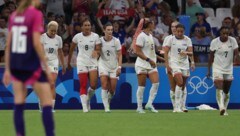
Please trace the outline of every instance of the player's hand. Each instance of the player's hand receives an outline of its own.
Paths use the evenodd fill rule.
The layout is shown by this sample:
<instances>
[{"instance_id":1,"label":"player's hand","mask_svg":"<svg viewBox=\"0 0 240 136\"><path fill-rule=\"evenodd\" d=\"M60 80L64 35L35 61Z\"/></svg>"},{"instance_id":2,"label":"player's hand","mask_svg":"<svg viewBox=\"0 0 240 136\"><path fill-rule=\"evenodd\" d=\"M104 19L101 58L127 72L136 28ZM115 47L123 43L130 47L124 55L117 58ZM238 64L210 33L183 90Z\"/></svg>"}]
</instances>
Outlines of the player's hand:
<instances>
[{"instance_id":1,"label":"player's hand","mask_svg":"<svg viewBox=\"0 0 240 136\"><path fill-rule=\"evenodd\" d=\"M187 56L187 52L186 51L182 51L178 53L180 54L179 55L183 57Z\"/></svg>"},{"instance_id":2,"label":"player's hand","mask_svg":"<svg viewBox=\"0 0 240 136\"><path fill-rule=\"evenodd\" d=\"M5 70L4 73L3 78L3 82L5 86L8 86L10 83L11 79L11 75L9 70Z\"/></svg>"},{"instance_id":3,"label":"player's hand","mask_svg":"<svg viewBox=\"0 0 240 136\"><path fill-rule=\"evenodd\" d=\"M150 59L149 62L152 68L155 68L156 67L156 63Z\"/></svg>"},{"instance_id":4,"label":"player's hand","mask_svg":"<svg viewBox=\"0 0 240 136\"><path fill-rule=\"evenodd\" d=\"M66 69L64 65L62 68L62 74L63 76L66 72Z\"/></svg>"},{"instance_id":5,"label":"player's hand","mask_svg":"<svg viewBox=\"0 0 240 136\"><path fill-rule=\"evenodd\" d=\"M121 68L118 68L116 74L117 77L119 77L121 73Z\"/></svg>"},{"instance_id":6,"label":"player's hand","mask_svg":"<svg viewBox=\"0 0 240 136\"><path fill-rule=\"evenodd\" d=\"M68 71L72 70L72 68L71 64L68 64L67 69Z\"/></svg>"},{"instance_id":7,"label":"player's hand","mask_svg":"<svg viewBox=\"0 0 240 136\"><path fill-rule=\"evenodd\" d=\"M193 63L191 63L191 71L194 71L195 69L195 64Z\"/></svg>"},{"instance_id":8,"label":"player's hand","mask_svg":"<svg viewBox=\"0 0 240 136\"><path fill-rule=\"evenodd\" d=\"M94 50L92 53L92 58L96 58L97 59L99 57L98 52Z\"/></svg>"},{"instance_id":9,"label":"player's hand","mask_svg":"<svg viewBox=\"0 0 240 136\"><path fill-rule=\"evenodd\" d=\"M166 65L167 71L170 75L171 73L172 75L172 68L168 65L167 67Z\"/></svg>"},{"instance_id":10,"label":"player's hand","mask_svg":"<svg viewBox=\"0 0 240 136\"><path fill-rule=\"evenodd\" d=\"M211 76L209 70L206 75L207 78L210 78Z\"/></svg>"}]
</instances>

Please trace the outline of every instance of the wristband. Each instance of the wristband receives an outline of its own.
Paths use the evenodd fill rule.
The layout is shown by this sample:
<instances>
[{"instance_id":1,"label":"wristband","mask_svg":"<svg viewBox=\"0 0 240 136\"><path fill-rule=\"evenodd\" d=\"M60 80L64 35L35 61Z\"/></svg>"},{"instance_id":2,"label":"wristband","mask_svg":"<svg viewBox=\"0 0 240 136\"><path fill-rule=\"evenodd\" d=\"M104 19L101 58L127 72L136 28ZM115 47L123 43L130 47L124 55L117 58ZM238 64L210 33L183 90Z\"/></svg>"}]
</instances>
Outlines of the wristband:
<instances>
[{"instance_id":1,"label":"wristband","mask_svg":"<svg viewBox=\"0 0 240 136\"><path fill-rule=\"evenodd\" d=\"M151 60L148 58L145 60L148 62Z\"/></svg>"}]
</instances>

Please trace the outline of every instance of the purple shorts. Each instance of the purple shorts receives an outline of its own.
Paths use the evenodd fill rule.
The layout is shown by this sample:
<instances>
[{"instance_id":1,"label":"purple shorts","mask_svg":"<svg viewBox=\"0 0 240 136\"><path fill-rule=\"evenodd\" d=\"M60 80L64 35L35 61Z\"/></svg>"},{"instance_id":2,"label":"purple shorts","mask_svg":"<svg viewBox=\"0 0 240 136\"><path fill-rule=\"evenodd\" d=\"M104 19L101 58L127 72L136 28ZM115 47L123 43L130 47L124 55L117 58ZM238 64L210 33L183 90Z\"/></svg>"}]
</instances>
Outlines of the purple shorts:
<instances>
[{"instance_id":1,"label":"purple shorts","mask_svg":"<svg viewBox=\"0 0 240 136\"><path fill-rule=\"evenodd\" d=\"M12 79L14 80L23 82L26 85L31 85L36 82L48 82L47 76L46 75L44 71L40 68L34 71L18 70L13 70L12 68L11 73Z\"/></svg>"}]
</instances>

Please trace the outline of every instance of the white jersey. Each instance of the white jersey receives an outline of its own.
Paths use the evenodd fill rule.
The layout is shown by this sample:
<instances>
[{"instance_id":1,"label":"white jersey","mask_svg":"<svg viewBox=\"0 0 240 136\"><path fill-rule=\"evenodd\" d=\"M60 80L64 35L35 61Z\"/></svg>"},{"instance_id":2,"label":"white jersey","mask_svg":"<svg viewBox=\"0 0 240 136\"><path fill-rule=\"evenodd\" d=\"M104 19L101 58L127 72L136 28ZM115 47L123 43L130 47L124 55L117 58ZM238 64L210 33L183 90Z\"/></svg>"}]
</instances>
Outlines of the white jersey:
<instances>
[{"instance_id":1,"label":"white jersey","mask_svg":"<svg viewBox=\"0 0 240 136\"><path fill-rule=\"evenodd\" d=\"M58 49L62 49L62 38L60 36L56 35L55 36L54 38L50 38L47 34L48 33L45 33L41 35L41 43L43 44L45 53L47 57L48 62L51 61L57 61L57 65L58 63Z\"/></svg>"},{"instance_id":2,"label":"white jersey","mask_svg":"<svg viewBox=\"0 0 240 136\"><path fill-rule=\"evenodd\" d=\"M169 42L167 41L172 38L171 37L175 36L171 34L171 35L166 36L164 39L163 43L163 47L164 47L168 46L165 44ZM171 54L171 50L169 50L168 55L168 60L170 60ZM170 65L170 67L171 67L171 66Z\"/></svg>"},{"instance_id":3,"label":"white jersey","mask_svg":"<svg viewBox=\"0 0 240 136\"><path fill-rule=\"evenodd\" d=\"M136 40L136 45L140 47L141 47L142 51L145 56L149 58L156 63L157 57L156 57L154 41L152 36L151 34L147 35L146 33L142 32L138 35L138 36ZM150 63L145 60L144 60L139 57L137 57L137 59L135 63L135 66L137 66L148 69L153 69L150 64Z\"/></svg>"},{"instance_id":4,"label":"white jersey","mask_svg":"<svg viewBox=\"0 0 240 136\"><path fill-rule=\"evenodd\" d=\"M104 37L101 37L100 39L102 48L101 49L101 55L99 59L99 68L101 68L111 72L116 71L116 70L118 66L118 58L117 51L121 51L121 45L120 40L114 37L109 41L105 41Z\"/></svg>"},{"instance_id":5,"label":"white jersey","mask_svg":"<svg viewBox=\"0 0 240 136\"><path fill-rule=\"evenodd\" d=\"M72 39L73 43L77 44L78 48L77 63L77 65L86 66L97 66L97 58L92 58L92 53L95 49L95 46L98 44L100 44L99 35L95 33L91 32L92 33L88 36L85 36L81 33L76 34Z\"/></svg>"},{"instance_id":6,"label":"white jersey","mask_svg":"<svg viewBox=\"0 0 240 136\"><path fill-rule=\"evenodd\" d=\"M214 72L216 72L226 74L232 74L233 72L233 64L234 50L238 48L238 45L236 39L233 37L229 36L228 39L229 40L225 42L221 42L219 37L214 39L211 43L210 46L210 51L216 52L214 54L213 71Z\"/></svg>"},{"instance_id":7,"label":"white jersey","mask_svg":"<svg viewBox=\"0 0 240 136\"><path fill-rule=\"evenodd\" d=\"M188 47L192 47L192 44L191 39L186 36L185 35L183 39L178 39L174 36L170 37L169 37L164 46L169 47L170 49L171 55L169 60L169 64L171 67L171 68L188 69L189 69L189 63L188 56L180 56L179 52L180 53L182 51L186 51Z\"/></svg>"}]
</instances>

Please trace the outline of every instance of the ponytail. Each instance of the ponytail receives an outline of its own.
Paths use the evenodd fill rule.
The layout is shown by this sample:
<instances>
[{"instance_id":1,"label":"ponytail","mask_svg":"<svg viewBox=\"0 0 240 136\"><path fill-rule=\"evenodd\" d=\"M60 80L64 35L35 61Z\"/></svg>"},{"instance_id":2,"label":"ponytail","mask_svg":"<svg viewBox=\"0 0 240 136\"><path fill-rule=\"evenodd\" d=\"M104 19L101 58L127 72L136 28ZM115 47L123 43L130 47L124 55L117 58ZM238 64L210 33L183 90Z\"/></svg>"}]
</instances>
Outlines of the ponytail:
<instances>
[{"instance_id":1,"label":"ponytail","mask_svg":"<svg viewBox=\"0 0 240 136\"><path fill-rule=\"evenodd\" d=\"M144 24L144 20L146 19L142 18L139 23L135 32L135 33L133 37L133 39L130 50L131 51L134 53L136 52L136 41L138 36L142 31L143 26Z\"/></svg>"},{"instance_id":2,"label":"ponytail","mask_svg":"<svg viewBox=\"0 0 240 136\"><path fill-rule=\"evenodd\" d=\"M32 0L21 0L19 7L16 9L16 13L19 14L23 13L26 8L28 7L32 4Z\"/></svg>"}]
</instances>

